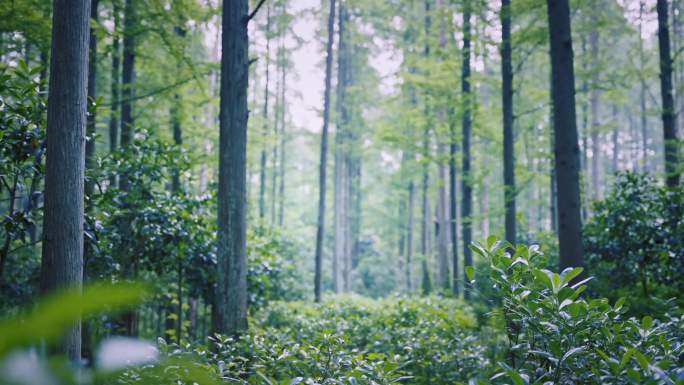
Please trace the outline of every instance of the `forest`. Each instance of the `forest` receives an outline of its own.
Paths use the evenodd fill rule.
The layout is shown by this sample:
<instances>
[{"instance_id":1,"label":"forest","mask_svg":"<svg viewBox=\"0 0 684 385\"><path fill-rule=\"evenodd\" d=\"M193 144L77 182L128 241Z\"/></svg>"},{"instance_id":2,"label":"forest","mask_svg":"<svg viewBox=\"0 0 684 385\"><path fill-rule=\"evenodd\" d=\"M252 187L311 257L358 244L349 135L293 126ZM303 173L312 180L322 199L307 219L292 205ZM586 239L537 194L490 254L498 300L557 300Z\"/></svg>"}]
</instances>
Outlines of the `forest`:
<instances>
[{"instance_id":1,"label":"forest","mask_svg":"<svg viewBox=\"0 0 684 385\"><path fill-rule=\"evenodd\" d=\"M476 385L631 384L684 385L684 157L684 0L0 0L0 385L217 384L294 385Z\"/></svg>"}]
</instances>

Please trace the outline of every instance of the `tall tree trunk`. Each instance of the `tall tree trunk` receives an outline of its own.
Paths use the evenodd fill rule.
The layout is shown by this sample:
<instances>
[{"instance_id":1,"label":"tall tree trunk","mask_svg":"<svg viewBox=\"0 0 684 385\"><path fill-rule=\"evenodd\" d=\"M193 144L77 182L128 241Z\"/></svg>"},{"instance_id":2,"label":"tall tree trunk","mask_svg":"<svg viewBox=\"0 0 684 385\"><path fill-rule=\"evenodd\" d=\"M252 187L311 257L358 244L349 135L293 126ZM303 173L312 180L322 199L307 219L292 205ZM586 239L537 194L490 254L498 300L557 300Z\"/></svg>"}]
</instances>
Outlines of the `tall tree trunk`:
<instances>
[{"instance_id":1,"label":"tall tree trunk","mask_svg":"<svg viewBox=\"0 0 684 385\"><path fill-rule=\"evenodd\" d=\"M590 34L589 38L590 42L592 81L592 87L590 97L590 104L592 120L591 127L592 159L591 165L592 173L592 181L593 197L596 201L601 198L600 172L600 154L599 131L600 120L599 117L599 100L600 96L599 83L599 43L598 20L595 14L591 18L594 29Z\"/></svg>"},{"instance_id":2,"label":"tall tree trunk","mask_svg":"<svg viewBox=\"0 0 684 385\"><path fill-rule=\"evenodd\" d=\"M409 293L413 290L413 260L413 240L415 201L415 185L413 180L410 180L408 186L408 215L406 257L405 271L406 279L406 286Z\"/></svg>"},{"instance_id":3,"label":"tall tree trunk","mask_svg":"<svg viewBox=\"0 0 684 385\"><path fill-rule=\"evenodd\" d=\"M502 61L502 90L503 124L504 189L505 215L505 239L514 244L516 240L516 193L514 167L515 167L513 126L513 90L512 86L513 78L511 44L511 13L510 0L502 0L501 16L502 30L502 45L501 49Z\"/></svg>"},{"instance_id":4,"label":"tall tree trunk","mask_svg":"<svg viewBox=\"0 0 684 385\"><path fill-rule=\"evenodd\" d=\"M674 187L678 185L680 180L679 157L679 148L676 129L676 117L673 97L672 74L672 58L670 52L670 42L668 24L668 9L666 0L657 0L658 27L658 35L659 51L661 92L662 106L661 116L663 124L663 132L664 142L666 185L669 187Z\"/></svg>"},{"instance_id":5,"label":"tall tree trunk","mask_svg":"<svg viewBox=\"0 0 684 385\"><path fill-rule=\"evenodd\" d=\"M97 73L97 38L95 29L91 27L89 34L89 50L88 73L87 96L89 101L95 102L97 97L96 85ZM87 119L85 153L85 166L87 170L92 170L94 166L95 138L96 132L96 111L94 110L87 115ZM92 0L91 5L91 23L98 24L98 6L99 0ZM89 197L92 195L94 184L91 179L86 179L85 184L85 195Z\"/></svg>"},{"instance_id":6,"label":"tall tree trunk","mask_svg":"<svg viewBox=\"0 0 684 385\"><path fill-rule=\"evenodd\" d=\"M447 190L447 169L443 158L445 151L443 143L438 145L438 156L440 160L438 168L438 175L439 179L438 188L438 204L436 205L437 213L437 221L438 231L437 235L438 245L439 266L438 275L439 279L438 286L444 290L449 290L451 283L449 279L449 233L449 204Z\"/></svg>"},{"instance_id":7,"label":"tall tree trunk","mask_svg":"<svg viewBox=\"0 0 684 385\"><path fill-rule=\"evenodd\" d=\"M613 103L612 110L613 121L612 136L612 148L613 152L612 157L612 172L615 173L619 171L619 142L618 144L619 136L619 125L618 106Z\"/></svg>"},{"instance_id":8,"label":"tall tree trunk","mask_svg":"<svg viewBox=\"0 0 684 385\"><path fill-rule=\"evenodd\" d=\"M120 141L121 147L126 148L131 142L133 138L134 120L132 113L132 106L135 95L134 80L135 82L135 72L134 68L135 58L135 33L134 29L137 22L135 12L135 0L126 0L124 14L123 58L122 79L121 125L121 134ZM129 186L128 176L124 174L120 176L120 186L123 191L127 191Z\"/></svg>"},{"instance_id":9,"label":"tall tree trunk","mask_svg":"<svg viewBox=\"0 0 684 385\"><path fill-rule=\"evenodd\" d=\"M585 35L581 35L581 46L582 68L584 75L582 79L581 90L581 94L583 95L581 109L582 119L581 124L581 133L582 149L580 161L581 203L582 207L581 211L583 219L588 217L588 187L587 183L588 167L588 154L589 118L588 114L589 110L589 105L587 97L588 89L589 89L587 77L588 67L588 60L586 60L586 39Z\"/></svg>"},{"instance_id":10,"label":"tall tree trunk","mask_svg":"<svg viewBox=\"0 0 684 385\"><path fill-rule=\"evenodd\" d=\"M180 148L182 144L181 109L183 104L180 93L176 92L174 96L173 104L170 110L171 120L171 126L174 143L176 147ZM181 187L180 180L180 170L174 169L172 173L171 189L173 193L178 193ZM182 38L185 34L185 31L179 25L173 28L176 35ZM177 71L180 73L181 68L179 60L176 65ZM180 342L180 336L178 340Z\"/></svg>"},{"instance_id":11,"label":"tall tree trunk","mask_svg":"<svg viewBox=\"0 0 684 385\"><path fill-rule=\"evenodd\" d=\"M286 169L285 165L286 159L286 152L287 134L285 114L286 108L286 78L287 70L286 65L284 62L281 67L281 93L280 97L281 103L280 126L280 130L279 177L280 175L278 190L278 217L277 222L279 227L283 227L284 221L285 191L285 177ZM285 51L283 48L283 57L281 60L285 61Z\"/></svg>"},{"instance_id":12,"label":"tall tree trunk","mask_svg":"<svg viewBox=\"0 0 684 385\"><path fill-rule=\"evenodd\" d=\"M547 0L547 7L551 50L552 87L555 163L557 188L558 230L560 258L560 270L570 266L583 266L580 208L579 167L579 151L575 107L575 88L569 5L567 0Z\"/></svg>"},{"instance_id":13,"label":"tall tree trunk","mask_svg":"<svg viewBox=\"0 0 684 385\"><path fill-rule=\"evenodd\" d=\"M456 125L456 119L453 106L449 111L449 137L450 141L449 146L449 217L451 244L452 282L451 286L454 296L459 296L459 289L458 282L459 278L458 269L459 262L458 247L457 214L457 189L456 166L457 148Z\"/></svg>"},{"instance_id":14,"label":"tall tree trunk","mask_svg":"<svg viewBox=\"0 0 684 385\"><path fill-rule=\"evenodd\" d=\"M429 183L430 143L430 128L431 122L430 113L430 99L429 90L426 90L424 97L424 115L426 118L422 143L422 163L421 206L421 224L420 229L421 233L420 242L420 250L423 261L421 264L423 282L422 286L425 295L426 284L425 279L430 277L427 271L428 265L426 261L429 257L428 247L428 243L430 228L430 216L428 192ZM430 55L430 43L429 45L431 21L430 16L431 0L424 0L424 30L425 36L424 57L427 61ZM425 77L430 77L426 72Z\"/></svg>"},{"instance_id":15,"label":"tall tree trunk","mask_svg":"<svg viewBox=\"0 0 684 385\"><path fill-rule=\"evenodd\" d=\"M118 146L119 134L119 122L118 118L120 103L120 79L121 75L120 60L120 40L118 30L121 27L120 22L120 7L118 1L113 1L114 31L112 38L112 56L111 79L111 102L109 122L109 147L110 153L115 152ZM110 186L115 187L117 182L116 176L113 175L110 179Z\"/></svg>"},{"instance_id":16,"label":"tall tree trunk","mask_svg":"<svg viewBox=\"0 0 684 385\"><path fill-rule=\"evenodd\" d=\"M44 235L41 266L41 291L45 293L65 287L81 288L83 273L83 240L85 148L89 35L89 21L92 3L88 0L77 2L55 0L53 6L51 55L47 121L47 157L46 162L44 216L43 221ZM77 363L81 356L81 322L77 321L69 327L58 350Z\"/></svg>"},{"instance_id":17,"label":"tall tree trunk","mask_svg":"<svg viewBox=\"0 0 684 385\"><path fill-rule=\"evenodd\" d=\"M248 108L247 103L248 71L248 0L233 0L224 3L222 18L222 41L219 124L220 128L219 147L218 214L218 253L217 308L216 321L213 329L221 334L236 335L247 328L246 231L246 155Z\"/></svg>"},{"instance_id":18,"label":"tall tree trunk","mask_svg":"<svg viewBox=\"0 0 684 385\"><path fill-rule=\"evenodd\" d=\"M264 226L265 208L266 174L267 162L267 145L269 134L269 118L268 114L269 100L269 78L270 56L270 4L266 5L267 15L265 37L266 41L265 66L264 102L262 111L263 125L262 138L263 142L261 148L260 158L259 185L259 226Z\"/></svg>"},{"instance_id":19,"label":"tall tree trunk","mask_svg":"<svg viewBox=\"0 0 684 385\"><path fill-rule=\"evenodd\" d=\"M337 96L336 100L337 118L335 137L334 169L333 184L334 247L333 254L333 283L335 292L339 293L347 290L347 258L348 244L349 192L347 188L348 184L349 170L348 156L349 148L349 113L346 98L349 74L349 45L346 25L348 18L346 8L342 2L339 4L338 31Z\"/></svg>"},{"instance_id":20,"label":"tall tree trunk","mask_svg":"<svg viewBox=\"0 0 684 385\"><path fill-rule=\"evenodd\" d=\"M317 227L315 251L315 268L314 287L315 301L320 302L322 298L322 274L323 244L325 225L325 210L327 158L328 134L332 69L334 32L335 10L335 0L330 0L328 23L328 31L326 53L325 86L324 95L323 127L322 129L319 171L319 195L318 210Z\"/></svg>"},{"instance_id":21,"label":"tall tree trunk","mask_svg":"<svg viewBox=\"0 0 684 385\"><path fill-rule=\"evenodd\" d=\"M640 102L640 118L641 126L642 152L641 156L642 160L642 171L645 172L649 169L648 154L648 137L647 102L646 95L647 87L644 73L645 67L645 57L642 34L644 21L643 18L644 9L645 5L643 0L639 2L639 26L638 30L639 36L639 40L638 44L639 52L640 92L639 98Z\"/></svg>"},{"instance_id":22,"label":"tall tree trunk","mask_svg":"<svg viewBox=\"0 0 684 385\"><path fill-rule=\"evenodd\" d=\"M462 128L462 199L462 230L464 261L464 268L472 265L472 255L469 247L472 240L472 177L470 169L471 159L470 149L471 135L471 127L472 123L471 118L472 97L470 87L470 80L471 72L470 68L471 10L471 0L464 0L463 21L462 73L461 78L463 105ZM470 299L470 286L466 283L464 293L464 299ZM468 281L464 274L464 283Z\"/></svg>"}]
</instances>

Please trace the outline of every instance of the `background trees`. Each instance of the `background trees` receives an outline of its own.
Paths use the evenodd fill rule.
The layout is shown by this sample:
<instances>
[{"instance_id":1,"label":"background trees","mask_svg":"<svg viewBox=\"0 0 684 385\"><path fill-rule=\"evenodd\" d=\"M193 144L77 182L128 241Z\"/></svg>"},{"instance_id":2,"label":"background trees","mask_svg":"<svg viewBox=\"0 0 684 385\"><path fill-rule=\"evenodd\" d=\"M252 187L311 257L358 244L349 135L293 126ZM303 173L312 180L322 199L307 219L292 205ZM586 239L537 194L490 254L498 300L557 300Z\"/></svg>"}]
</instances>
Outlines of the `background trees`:
<instances>
[{"instance_id":1,"label":"background trees","mask_svg":"<svg viewBox=\"0 0 684 385\"><path fill-rule=\"evenodd\" d=\"M224 45L223 7L189 0L158 2L100 0L89 16L93 41L88 72L89 99L94 102L88 117L89 161L85 181L89 187L85 213L86 279L153 281L157 294L128 317L108 318L106 328L93 321L89 333L96 339L112 330L150 337L161 335L180 342L199 338L212 327L232 332L242 327L246 304L263 304L263 296L314 299L329 291L348 291L379 297L395 292L458 295L464 292L466 267L481 264L481 257L470 255L469 241L497 235L514 242L543 243L551 249L550 266L561 255L562 265L580 264L582 227L604 214L593 202L602 196L612 196L615 171L646 171L658 181L680 170L671 155L678 153L677 140L663 139L663 115L670 133L677 132L674 117L683 101L681 2L602 1L599 13L594 2L581 1L568 4L566 30L549 29L549 9L555 21L558 0L549 8L528 0L495 3L476 1L336 1L335 5L277 0L226 3L248 16L261 5L244 30L232 10L229 28L240 29ZM0 206L0 284L4 310L30 301L38 289L46 195L44 128L52 8L29 1L0 6L1 109ZM661 86L661 76L660 45L669 49L671 86ZM657 19L666 12L669 42L660 44ZM234 284L257 291L233 298ZM287 285L273 281L288 276ZM569 41L575 50L571 64ZM261 258L267 248L272 259Z\"/></svg>"}]
</instances>

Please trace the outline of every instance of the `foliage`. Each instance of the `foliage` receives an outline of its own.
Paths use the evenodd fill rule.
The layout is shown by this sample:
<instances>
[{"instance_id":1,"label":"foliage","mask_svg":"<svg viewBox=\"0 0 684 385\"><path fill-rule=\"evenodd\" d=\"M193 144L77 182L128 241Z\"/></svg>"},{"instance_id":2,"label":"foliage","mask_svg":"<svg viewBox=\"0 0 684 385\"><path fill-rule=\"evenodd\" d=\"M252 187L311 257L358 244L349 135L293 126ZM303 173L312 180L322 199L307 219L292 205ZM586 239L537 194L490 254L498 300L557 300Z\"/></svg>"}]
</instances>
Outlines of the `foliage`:
<instances>
[{"instance_id":1,"label":"foliage","mask_svg":"<svg viewBox=\"0 0 684 385\"><path fill-rule=\"evenodd\" d=\"M44 298L30 311L26 311L15 317L0 321L0 384L6 385L89 384L120 383L150 384L177 383L218 384L217 379L202 368L195 357L188 355L170 354L162 349L161 356L154 346L144 342L130 339L114 339L104 342L99 350L97 363L94 369L74 368L58 355L47 360L33 356L30 347L42 341L51 346L58 341L65 328L78 319L91 317L99 313L120 311L140 302L145 296L145 288L138 284L96 284L81 290L67 289ZM117 347L105 349L107 342Z\"/></svg>"},{"instance_id":2,"label":"foliage","mask_svg":"<svg viewBox=\"0 0 684 385\"><path fill-rule=\"evenodd\" d=\"M41 185L44 173L45 128L46 110L45 97L39 92L44 83L39 79L40 67L29 68L23 61L19 61L16 67L6 67L0 64L0 195L3 199L0 203L3 214L0 229L0 290L3 294L1 302L5 305L14 306L25 301L32 296L34 286L26 282L35 282L35 276L30 268L31 262L35 263L35 258L25 252L38 240L36 223L40 221L39 201L41 200Z\"/></svg>"},{"instance_id":3,"label":"foliage","mask_svg":"<svg viewBox=\"0 0 684 385\"><path fill-rule=\"evenodd\" d=\"M584 237L587 265L591 273L597 278L590 287L594 291L613 300L623 296L633 299L633 310L641 315L662 309L663 303L654 298L681 297L684 287L684 282L681 278L684 274L684 190L680 187L672 189L658 186L654 179L646 175L628 172L617 174L613 190L605 199L594 204L594 213L584 230Z\"/></svg>"},{"instance_id":4,"label":"foliage","mask_svg":"<svg viewBox=\"0 0 684 385\"><path fill-rule=\"evenodd\" d=\"M665 316L660 321L648 316L639 321L634 318L625 319L625 298L620 299L612 305L605 299L593 299L581 296L590 278L582 277L582 268L568 268L559 274L539 268L543 255L537 246L512 245L489 238L486 245L473 245L472 250L490 263L491 278L502 299L499 314L504 324L508 347L496 373L491 380L497 383L507 378L517 384L571 384L575 383L592 384L665 384L679 381L684 370L680 357L684 350L684 317ZM476 276L470 268L467 272L470 278Z\"/></svg>"},{"instance_id":5,"label":"foliage","mask_svg":"<svg viewBox=\"0 0 684 385\"><path fill-rule=\"evenodd\" d=\"M476 341L474 319L466 307L459 301L432 297L419 299L413 298L391 298L380 300L372 300L359 297L334 297L319 306L297 302L278 302L256 313L249 332L236 340L218 336L212 339L216 345L218 352L213 359L221 370L224 378L247 384L281 384L296 383L319 384L387 384L399 382L417 384L448 384L474 376L479 369L490 364L483 354L484 348Z\"/></svg>"}]
</instances>

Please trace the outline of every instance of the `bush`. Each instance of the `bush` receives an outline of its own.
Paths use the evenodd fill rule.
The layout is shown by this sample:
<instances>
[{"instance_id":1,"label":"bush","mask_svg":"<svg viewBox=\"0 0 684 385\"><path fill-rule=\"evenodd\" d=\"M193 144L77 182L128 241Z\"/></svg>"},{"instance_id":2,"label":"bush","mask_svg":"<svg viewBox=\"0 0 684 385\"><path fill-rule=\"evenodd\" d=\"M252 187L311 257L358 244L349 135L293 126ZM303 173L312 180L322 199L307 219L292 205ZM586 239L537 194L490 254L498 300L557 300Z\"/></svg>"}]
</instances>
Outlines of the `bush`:
<instances>
[{"instance_id":1,"label":"bush","mask_svg":"<svg viewBox=\"0 0 684 385\"><path fill-rule=\"evenodd\" d=\"M684 190L680 187L672 189L658 186L655 180L647 175L631 173L621 173L616 176L615 186L612 191L604 200L595 203L592 217L584 229L587 268L597 278L590 286L591 291L614 301L622 296L632 299L632 311L639 315L662 311L663 307L654 298L681 297L678 305L682 306L681 295L684 291L684 247Z\"/></svg>"},{"instance_id":2,"label":"bush","mask_svg":"<svg viewBox=\"0 0 684 385\"><path fill-rule=\"evenodd\" d=\"M578 384L627 384L631 383L654 384L679 383L684 373L680 356L684 351L684 317L664 317L660 321L647 316L640 320L623 318L626 312L624 297L611 305L607 299L594 299L581 297L590 278L582 278L582 268L569 268L558 274L539 267L544 258L538 247L513 246L505 242L499 242L492 238L483 246L475 245L471 249L489 262L490 277L500 294L501 306L497 312L503 320L508 347L500 359L498 371L491 379L497 383L507 378L517 384L529 383ZM474 277L473 270L468 271L469 276Z\"/></svg>"}]
</instances>

